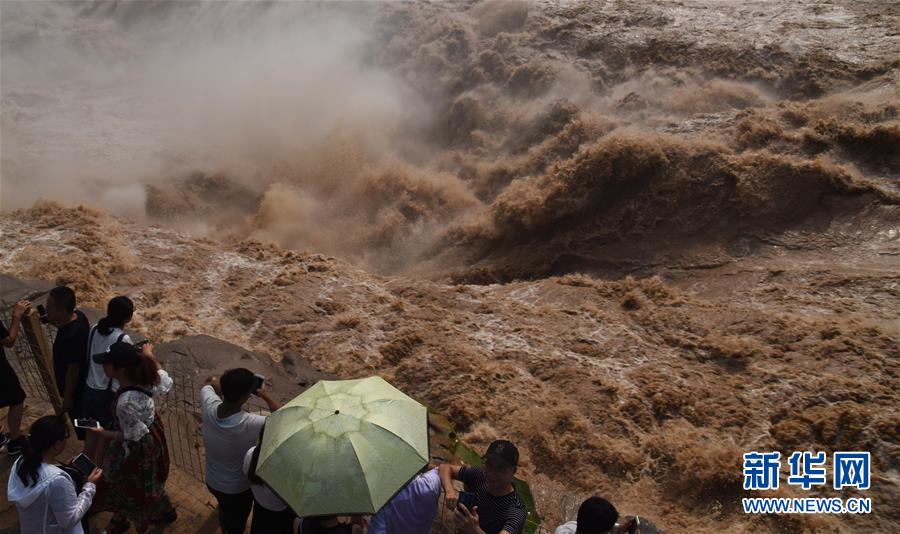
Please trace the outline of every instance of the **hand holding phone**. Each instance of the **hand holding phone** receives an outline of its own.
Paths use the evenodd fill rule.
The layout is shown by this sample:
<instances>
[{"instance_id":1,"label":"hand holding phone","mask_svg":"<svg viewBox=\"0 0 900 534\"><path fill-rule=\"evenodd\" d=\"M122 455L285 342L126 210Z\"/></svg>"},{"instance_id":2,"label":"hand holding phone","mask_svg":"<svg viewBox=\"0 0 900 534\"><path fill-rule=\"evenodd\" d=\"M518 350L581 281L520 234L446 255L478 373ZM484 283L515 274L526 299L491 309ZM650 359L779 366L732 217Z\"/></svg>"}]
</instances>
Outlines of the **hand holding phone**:
<instances>
[{"instance_id":1,"label":"hand holding phone","mask_svg":"<svg viewBox=\"0 0 900 534\"><path fill-rule=\"evenodd\" d=\"M459 492L458 503L464 505L467 510L471 512L473 508L477 505L477 495L471 492L463 491Z\"/></svg>"},{"instance_id":2,"label":"hand holding phone","mask_svg":"<svg viewBox=\"0 0 900 534\"><path fill-rule=\"evenodd\" d=\"M265 382L266 378L265 376L258 373L254 375L254 386L251 392L254 395L258 395L260 388L262 388Z\"/></svg>"},{"instance_id":3,"label":"hand holding phone","mask_svg":"<svg viewBox=\"0 0 900 534\"><path fill-rule=\"evenodd\" d=\"M73 459L71 463L74 467L80 471L86 476L90 476L94 471L97 467L91 459L85 454L81 453Z\"/></svg>"},{"instance_id":4,"label":"hand holding phone","mask_svg":"<svg viewBox=\"0 0 900 534\"><path fill-rule=\"evenodd\" d=\"M38 312L40 321L43 324L48 324L49 321L47 315L45 307L40 304L36 307Z\"/></svg>"},{"instance_id":5,"label":"hand holding phone","mask_svg":"<svg viewBox=\"0 0 900 534\"><path fill-rule=\"evenodd\" d=\"M86 481L96 484L100 480L103 470L95 467L91 473L87 477Z\"/></svg>"},{"instance_id":6,"label":"hand holding phone","mask_svg":"<svg viewBox=\"0 0 900 534\"><path fill-rule=\"evenodd\" d=\"M74 419L73 425L77 428L90 429L97 429L101 427L100 423L94 419L88 418L84 418L80 419Z\"/></svg>"}]
</instances>

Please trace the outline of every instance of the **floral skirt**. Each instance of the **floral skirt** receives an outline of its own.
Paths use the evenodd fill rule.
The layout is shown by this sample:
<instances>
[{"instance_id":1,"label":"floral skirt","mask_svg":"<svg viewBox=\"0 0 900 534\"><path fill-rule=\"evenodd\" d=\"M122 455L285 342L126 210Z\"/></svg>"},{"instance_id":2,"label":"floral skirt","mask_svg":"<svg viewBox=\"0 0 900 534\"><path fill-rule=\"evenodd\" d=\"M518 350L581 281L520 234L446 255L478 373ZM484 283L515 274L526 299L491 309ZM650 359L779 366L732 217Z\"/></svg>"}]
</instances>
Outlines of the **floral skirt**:
<instances>
[{"instance_id":1,"label":"floral skirt","mask_svg":"<svg viewBox=\"0 0 900 534\"><path fill-rule=\"evenodd\" d=\"M137 442L127 442L128 448L127 453L122 442L112 441L106 451L103 474L97 486L97 493L94 501L93 512L113 512L119 516L123 516L131 520L138 532L145 532L151 523L171 512L173 507L165 488L169 470L169 456L164 429L157 413L147 435Z\"/></svg>"}]
</instances>

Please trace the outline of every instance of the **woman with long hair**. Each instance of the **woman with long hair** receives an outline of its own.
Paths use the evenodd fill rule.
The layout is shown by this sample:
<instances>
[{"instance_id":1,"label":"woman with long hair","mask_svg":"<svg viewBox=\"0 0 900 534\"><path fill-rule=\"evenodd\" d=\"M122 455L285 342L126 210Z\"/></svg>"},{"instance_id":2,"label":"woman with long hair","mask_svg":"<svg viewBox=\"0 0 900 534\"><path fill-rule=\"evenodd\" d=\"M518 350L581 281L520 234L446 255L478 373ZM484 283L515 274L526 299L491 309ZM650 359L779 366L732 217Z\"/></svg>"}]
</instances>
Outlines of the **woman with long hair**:
<instances>
[{"instance_id":1,"label":"woman with long hair","mask_svg":"<svg viewBox=\"0 0 900 534\"><path fill-rule=\"evenodd\" d=\"M91 329L88 340L89 355L99 354L107 351L112 344L123 341L132 344L131 338L124 332L124 327L132 319L134 312L134 303L126 296L116 296L108 302L106 315ZM118 381L107 377L101 364L90 361L84 391L82 396L83 406L82 412L84 417L94 419L107 429L112 427L113 417L111 406L115 399L115 393L119 386ZM108 442L101 434L87 433L83 451L98 465L102 465L103 458Z\"/></svg>"},{"instance_id":2,"label":"woman with long hair","mask_svg":"<svg viewBox=\"0 0 900 534\"><path fill-rule=\"evenodd\" d=\"M8 500L15 503L18 512L20 531L26 533L61 534L83 534L82 520L91 506L96 489L95 485L103 472L95 468L89 476L80 493L76 493L75 483L69 475L53 464L57 456L63 452L69 435L66 421L58 416L46 416L38 419L31 425L28 437L23 441L22 456L12 465L8 487Z\"/></svg>"},{"instance_id":3,"label":"woman with long hair","mask_svg":"<svg viewBox=\"0 0 900 534\"><path fill-rule=\"evenodd\" d=\"M99 480L95 511L110 511L116 513L107 531L110 534L126 533L132 520L137 532L144 533L153 524L167 524L176 521L177 514L165 489L169 468L169 457L163 425L155 411L154 397L168 392L172 385L172 380L153 355L151 345L145 345L142 351L123 341L112 345L107 352L93 355L93 361L102 365L107 376L118 381L120 385L114 403L115 429L98 428L90 430L111 441L106 451L105 462L107 474Z\"/></svg>"},{"instance_id":4,"label":"woman with long hair","mask_svg":"<svg viewBox=\"0 0 900 534\"><path fill-rule=\"evenodd\" d=\"M256 474L256 470L265 429L264 424L260 431L258 443L247 451L244 461L244 470L250 482L254 501L253 506L253 515L251 523L251 534L292 534L295 515L283 500L275 494L267 484Z\"/></svg>"}]
</instances>

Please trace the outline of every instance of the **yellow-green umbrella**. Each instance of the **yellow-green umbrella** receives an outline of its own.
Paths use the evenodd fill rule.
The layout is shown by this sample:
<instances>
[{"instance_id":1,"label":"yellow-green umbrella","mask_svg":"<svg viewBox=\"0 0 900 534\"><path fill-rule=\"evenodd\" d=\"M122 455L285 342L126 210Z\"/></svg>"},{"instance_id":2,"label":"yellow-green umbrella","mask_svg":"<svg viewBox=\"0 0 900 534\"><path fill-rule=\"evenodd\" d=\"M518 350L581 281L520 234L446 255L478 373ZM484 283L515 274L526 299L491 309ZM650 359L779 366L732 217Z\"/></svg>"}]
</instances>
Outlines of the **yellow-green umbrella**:
<instances>
[{"instance_id":1,"label":"yellow-green umbrella","mask_svg":"<svg viewBox=\"0 0 900 534\"><path fill-rule=\"evenodd\" d=\"M429 461L427 409L378 376L364 379L319 382L272 414L267 422L256 472L299 516L375 513Z\"/></svg>"}]
</instances>

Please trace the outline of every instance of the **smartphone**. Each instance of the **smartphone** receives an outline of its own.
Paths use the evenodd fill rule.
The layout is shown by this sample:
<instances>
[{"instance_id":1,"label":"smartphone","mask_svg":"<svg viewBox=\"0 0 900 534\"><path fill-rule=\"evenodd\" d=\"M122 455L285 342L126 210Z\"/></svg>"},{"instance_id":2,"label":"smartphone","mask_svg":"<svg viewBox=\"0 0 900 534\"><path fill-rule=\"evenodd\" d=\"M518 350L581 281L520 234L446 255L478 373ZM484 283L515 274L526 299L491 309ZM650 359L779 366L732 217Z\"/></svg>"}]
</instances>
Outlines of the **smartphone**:
<instances>
[{"instance_id":1,"label":"smartphone","mask_svg":"<svg viewBox=\"0 0 900 534\"><path fill-rule=\"evenodd\" d=\"M100 423L94 419L87 418L83 419L74 419L74 426L78 428L86 428L84 429L93 428L100 428Z\"/></svg>"},{"instance_id":2,"label":"smartphone","mask_svg":"<svg viewBox=\"0 0 900 534\"><path fill-rule=\"evenodd\" d=\"M473 508L477 505L477 496L471 492L463 491L459 492L458 503L463 505L471 512Z\"/></svg>"},{"instance_id":3,"label":"smartphone","mask_svg":"<svg viewBox=\"0 0 900 534\"><path fill-rule=\"evenodd\" d=\"M251 392L252 394L256 395L266 379L266 377L260 374L254 374L254 386Z\"/></svg>"},{"instance_id":4,"label":"smartphone","mask_svg":"<svg viewBox=\"0 0 900 534\"><path fill-rule=\"evenodd\" d=\"M41 323L46 324L48 323L48 321L45 307L43 305L39 304L36 308L38 312Z\"/></svg>"},{"instance_id":5,"label":"smartphone","mask_svg":"<svg viewBox=\"0 0 900 534\"><path fill-rule=\"evenodd\" d=\"M144 345L148 344L150 341L149 339L146 339L139 341L134 345L136 349L140 350L142 349Z\"/></svg>"},{"instance_id":6,"label":"smartphone","mask_svg":"<svg viewBox=\"0 0 900 534\"><path fill-rule=\"evenodd\" d=\"M72 460L71 465L72 465L86 476L89 476L92 471L96 468L96 464L85 454L81 453Z\"/></svg>"}]
</instances>

